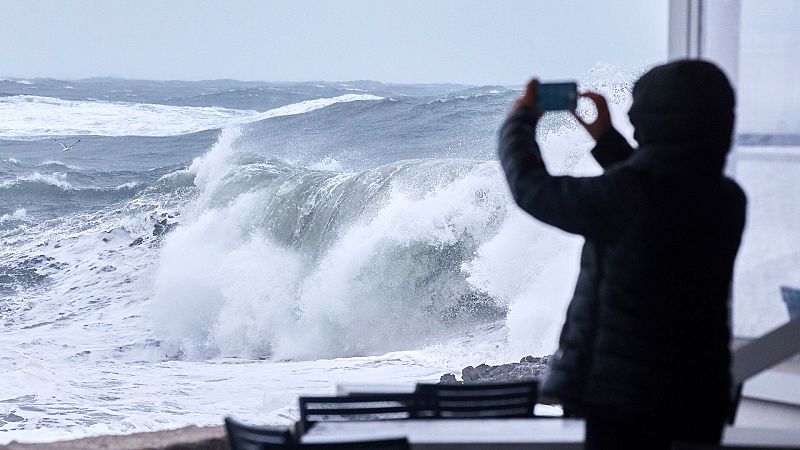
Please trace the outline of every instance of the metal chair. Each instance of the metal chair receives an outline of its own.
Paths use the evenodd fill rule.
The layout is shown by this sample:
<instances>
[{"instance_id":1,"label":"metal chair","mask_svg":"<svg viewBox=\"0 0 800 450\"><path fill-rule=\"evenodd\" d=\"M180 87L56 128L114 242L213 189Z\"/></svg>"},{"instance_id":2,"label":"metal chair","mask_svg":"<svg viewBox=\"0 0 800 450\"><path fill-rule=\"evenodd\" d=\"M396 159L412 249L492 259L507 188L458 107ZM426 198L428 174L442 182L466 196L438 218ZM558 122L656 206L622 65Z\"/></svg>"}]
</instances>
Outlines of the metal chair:
<instances>
[{"instance_id":1,"label":"metal chair","mask_svg":"<svg viewBox=\"0 0 800 450\"><path fill-rule=\"evenodd\" d=\"M434 384L418 384L416 391L419 403L417 418L525 418L534 416L534 407L538 399L538 384L535 380L511 383L473 384L452 385Z\"/></svg>"},{"instance_id":2,"label":"metal chair","mask_svg":"<svg viewBox=\"0 0 800 450\"><path fill-rule=\"evenodd\" d=\"M407 439L389 439L369 441L357 441L330 443L301 444L296 437L288 428L266 427L261 427L246 425L229 418L225 418L225 424L230 450L371 450L409 450L409 445Z\"/></svg>"},{"instance_id":3,"label":"metal chair","mask_svg":"<svg viewBox=\"0 0 800 450\"><path fill-rule=\"evenodd\" d=\"M415 394L366 394L354 396L302 397L298 398L300 413L300 420L295 427L299 436L306 432L315 424L321 422L334 422L364 420L379 420L408 419L416 417L417 401Z\"/></svg>"},{"instance_id":4,"label":"metal chair","mask_svg":"<svg viewBox=\"0 0 800 450\"><path fill-rule=\"evenodd\" d=\"M226 416L225 424L230 450L291 450L298 449L297 440L288 428L266 427L260 427L248 425L238 422Z\"/></svg>"}]
</instances>

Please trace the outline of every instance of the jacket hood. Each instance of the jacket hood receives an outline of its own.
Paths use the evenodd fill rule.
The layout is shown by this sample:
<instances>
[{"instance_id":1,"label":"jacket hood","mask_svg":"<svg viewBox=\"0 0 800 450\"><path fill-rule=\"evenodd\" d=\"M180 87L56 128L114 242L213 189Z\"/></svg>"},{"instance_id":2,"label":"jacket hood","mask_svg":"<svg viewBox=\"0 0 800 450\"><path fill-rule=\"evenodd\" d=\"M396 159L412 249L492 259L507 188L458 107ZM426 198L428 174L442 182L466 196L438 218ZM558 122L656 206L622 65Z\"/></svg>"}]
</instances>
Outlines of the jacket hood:
<instances>
[{"instance_id":1,"label":"jacket hood","mask_svg":"<svg viewBox=\"0 0 800 450\"><path fill-rule=\"evenodd\" d=\"M726 155L730 148L734 122L734 92L724 73L715 65L709 62L696 60L681 60L653 68L642 76L636 83L633 90L633 103L628 115L635 128L634 137L641 146L658 146L679 147L696 153L692 158L719 173L724 165Z\"/></svg>"}]
</instances>

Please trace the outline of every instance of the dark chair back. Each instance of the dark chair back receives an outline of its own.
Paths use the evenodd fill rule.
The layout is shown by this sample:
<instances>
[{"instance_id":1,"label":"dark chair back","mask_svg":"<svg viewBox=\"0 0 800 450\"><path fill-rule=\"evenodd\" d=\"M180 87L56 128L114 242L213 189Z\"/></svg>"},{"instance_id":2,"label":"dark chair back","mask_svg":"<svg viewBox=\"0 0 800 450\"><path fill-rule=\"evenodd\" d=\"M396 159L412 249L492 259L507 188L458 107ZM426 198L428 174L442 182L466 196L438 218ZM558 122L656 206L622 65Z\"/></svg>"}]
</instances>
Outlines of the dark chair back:
<instances>
[{"instance_id":1,"label":"dark chair back","mask_svg":"<svg viewBox=\"0 0 800 450\"><path fill-rule=\"evenodd\" d=\"M260 427L242 424L226 416L225 423L230 450L295 450L298 448L296 439L288 428L268 427Z\"/></svg>"},{"instance_id":2,"label":"dark chair back","mask_svg":"<svg viewBox=\"0 0 800 450\"><path fill-rule=\"evenodd\" d=\"M414 394L364 394L353 396L303 397L298 398L300 413L300 419L296 427L298 435L302 435L316 423L320 422L405 419L414 418L416 409L416 400Z\"/></svg>"},{"instance_id":3,"label":"dark chair back","mask_svg":"<svg viewBox=\"0 0 800 450\"><path fill-rule=\"evenodd\" d=\"M302 444L300 448L304 450L310 450L314 449L325 450L410 450L408 441L405 439L393 439L391 440L365 441L357 442L335 443Z\"/></svg>"},{"instance_id":4,"label":"dark chair back","mask_svg":"<svg viewBox=\"0 0 800 450\"><path fill-rule=\"evenodd\" d=\"M524 382L506 383L449 385L437 384L418 384L416 391L420 404L417 413L418 417L441 418L518 418L533 417L533 411L538 398L538 383L533 380Z\"/></svg>"}]
</instances>

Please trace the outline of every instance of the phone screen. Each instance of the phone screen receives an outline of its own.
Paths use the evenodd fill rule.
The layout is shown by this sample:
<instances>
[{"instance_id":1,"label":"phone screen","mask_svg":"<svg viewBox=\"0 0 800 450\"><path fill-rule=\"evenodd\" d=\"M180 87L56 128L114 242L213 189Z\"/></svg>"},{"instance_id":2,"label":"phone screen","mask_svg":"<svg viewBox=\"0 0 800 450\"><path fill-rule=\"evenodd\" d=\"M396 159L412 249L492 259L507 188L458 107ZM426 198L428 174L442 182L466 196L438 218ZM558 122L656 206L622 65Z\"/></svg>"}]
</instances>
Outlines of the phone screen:
<instances>
[{"instance_id":1,"label":"phone screen","mask_svg":"<svg viewBox=\"0 0 800 450\"><path fill-rule=\"evenodd\" d=\"M537 105L541 111L574 110L577 104L577 84L574 82L560 82L558 83L547 83L539 84L537 90Z\"/></svg>"}]
</instances>

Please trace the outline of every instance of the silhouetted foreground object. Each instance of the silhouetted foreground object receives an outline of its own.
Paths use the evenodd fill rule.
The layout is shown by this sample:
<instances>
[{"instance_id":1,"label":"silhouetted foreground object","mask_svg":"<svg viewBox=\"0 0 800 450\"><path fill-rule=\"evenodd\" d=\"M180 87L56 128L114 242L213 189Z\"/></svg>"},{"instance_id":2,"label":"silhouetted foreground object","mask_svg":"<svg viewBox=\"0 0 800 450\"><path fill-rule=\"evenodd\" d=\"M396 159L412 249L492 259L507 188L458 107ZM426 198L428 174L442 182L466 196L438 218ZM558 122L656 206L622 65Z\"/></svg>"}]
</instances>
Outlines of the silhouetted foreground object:
<instances>
[{"instance_id":1,"label":"silhouetted foreground object","mask_svg":"<svg viewBox=\"0 0 800 450\"><path fill-rule=\"evenodd\" d=\"M538 397L538 381L522 381L524 382L506 383L462 384L452 385L419 383L413 393L363 393L344 396L299 397L300 420L296 427L298 435L303 435L316 424L322 422L343 422L373 420L436 419L451 418L529 418L534 416L534 410Z\"/></svg>"},{"instance_id":2,"label":"silhouetted foreground object","mask_svg":"<svg viewBox=\"0 0 800 450\"><path fill-rule=\"evenodd\" d=\"M580 178L548 175L535 139L537 112L527 105L512 111L500 131L499 154L516 204L540 221L585 237L580 273L561 336L559 350L551 359L551 370L542 382L542 399L556 399L568 408L586 414L588 448L625 448L626 443L647 442L642 448L669 448L673 439L718 443L730 398L729 291L745 218L745 195L736 183L722 174L734 122L734 94L724 74L713 64L699 61L680 61L650 69L635 85L629 115L640 147L635 151L613 127L600 136L592 154L606 171L601 176Z\"/></svg>"},{"instance_id":3,"label":"silhouetted foreground object","mask_svg":"<svg viewBox=\"0 0 800 450\"><path fill-rule=\"evenodd\" d=\"M787 287L781 287L781 291L783 300L786 304L790 319L800 316L800 289L798 289Z\"/></svg>"},{"instance_id":4,"label":"silhouetted foreground object","mask_svg":"<svg viewBox=\"0 0 800 450\"><path fill-rule=\"evenodd\" d=\"M288 428L270 427L260 427L247 425L226 417L225 424L230 450L256 450L279 449L293 449L298 447L294 436Z\"/></svg>"},{"instance_id":5,"label":"silhouetted foreground object","mask_svg":"<svg viewBox=\"0 0 800 450\"><path fill-rule=\"evenodd\" d=\"M225 418L225 425L229 441L230 450L310 450L314 449L339 450L409 450L407 439L388 439L369 441L361 441L330 443L301 444L288 428L268 427L258 427L243 424L229 418Z\"/></svg>"},{"instance_id":6,"label":"silhouetted foreground object","mask_svg":"<svg viewBox=\"0 0 800 450\"><path fill-rule=\"evenodd\" d=\"M520 418L533 417L533 413L538 397L538 384L535 380L526 382L482 384L418 384L416 390L420 405L417 415L421 418Z\"/></svg>"},{"instance_id":7,"label":"silhouetted foreground object","mask_svg":"<svg viewBox=\"0 0 800 450\"><path fill-rule=\"evenodd\" d=\"M297 434L301 435L318 422L332 422L367 420L385 420L410 419L416 417L417 398L416 394L362 394L351 396L298 397L300 420L297 424Z\"/></svg>"}]
</instances>

